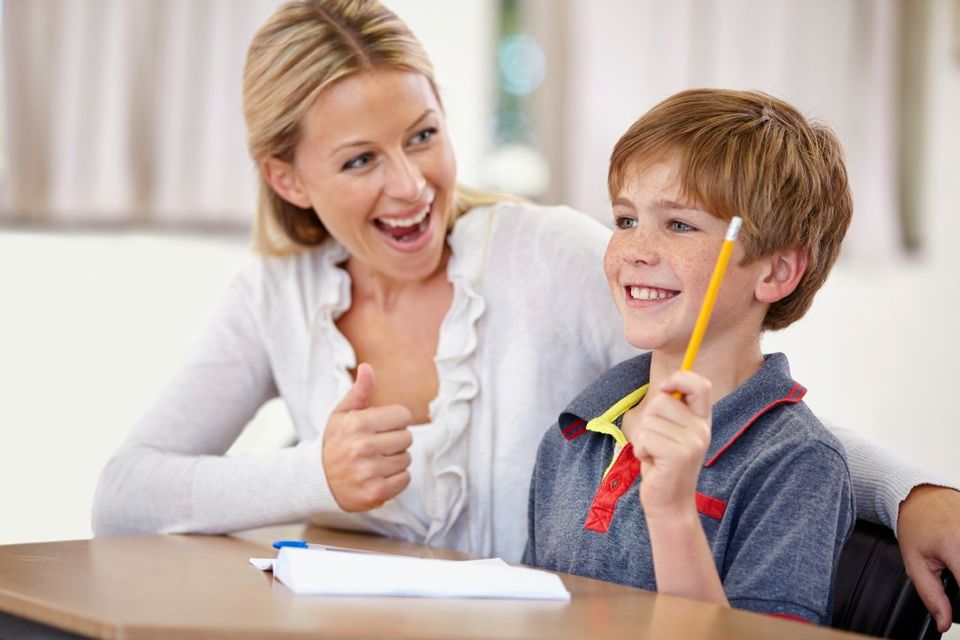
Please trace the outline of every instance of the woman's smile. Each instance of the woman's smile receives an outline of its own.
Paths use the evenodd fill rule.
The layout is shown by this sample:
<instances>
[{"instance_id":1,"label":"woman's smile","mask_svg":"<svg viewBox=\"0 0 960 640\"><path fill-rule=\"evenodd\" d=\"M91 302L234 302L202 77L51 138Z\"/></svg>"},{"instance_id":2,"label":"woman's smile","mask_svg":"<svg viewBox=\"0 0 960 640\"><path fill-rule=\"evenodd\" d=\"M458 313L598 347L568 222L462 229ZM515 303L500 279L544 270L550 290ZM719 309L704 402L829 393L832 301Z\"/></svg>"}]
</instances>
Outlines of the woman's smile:
<instances>
[{"instance_id":1,"label":"woman's smile","mask_svg":"<svg viewBox=\"0 0 960 640\"><path fill-rule=\"evenodd\" d=\"M372 222L373 227L384 236L385 241L390 247L403 252L416 252L429 245L432 235L436 232L434 223L436 216L432 216L433 198L427 204L417 207L411 212L405 212L377 217Z\"/></svg>"}]
</instances>

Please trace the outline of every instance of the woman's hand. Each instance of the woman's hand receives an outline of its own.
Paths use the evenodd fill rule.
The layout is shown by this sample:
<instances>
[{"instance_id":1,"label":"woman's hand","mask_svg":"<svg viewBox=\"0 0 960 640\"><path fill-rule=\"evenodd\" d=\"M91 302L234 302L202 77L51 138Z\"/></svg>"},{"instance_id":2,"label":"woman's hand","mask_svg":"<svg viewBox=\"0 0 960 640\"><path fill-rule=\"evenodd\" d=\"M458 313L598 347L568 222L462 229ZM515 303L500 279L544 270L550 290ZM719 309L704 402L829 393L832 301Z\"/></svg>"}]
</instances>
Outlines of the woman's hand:
<instances>
[{"instance_id":1,"label":"woman's hand","mask_svg":"<svg viewBox=\"0 0 960 640\"><path fill-rule=\"evenodd\" d=\"M677 371L666 380L655 395L644 402L642 413L635 411L628 412L623 419L624 433L633 445L635 455L641 462L640 498L648 522L686 517L696 513L695 493L700 470L710 442L711 426L711 386L709 380L691 371ZM678 390L684 397L681 401L671 395Z\"/></svg>"},{"instance_id":2,"label":"woman's hand","mask_svg":"<svg viewBox=\"0 0 960 640\"><path fill-rule=\"evenodd\" d=\"M948 567L955 577L960 578L960 492L951 489L930 485L923 485L914 488L900 506L898 518L898 539L907 573L927 607L933 613L939 631L944 632L949 628L954 615L940 579L940 572Z\"/></svg>"},{"instance_id":3,"label":"woman's hand","mask_svg":"<svg viewBox=\"0 0 960 640\"><path fill-rule=\"evenodd\" d=\"M412 435L407 428L412 422L411 411L400 405L369 407L375 386L372 366L363 362L358 366L354 385L346 394L329 418L323 437L322 463L329 487L338 505L346 512L366 511L379 506L402 491L410 482L409 466L412 458L407 451L412 442Z\"/></svg>"}]
</instances>

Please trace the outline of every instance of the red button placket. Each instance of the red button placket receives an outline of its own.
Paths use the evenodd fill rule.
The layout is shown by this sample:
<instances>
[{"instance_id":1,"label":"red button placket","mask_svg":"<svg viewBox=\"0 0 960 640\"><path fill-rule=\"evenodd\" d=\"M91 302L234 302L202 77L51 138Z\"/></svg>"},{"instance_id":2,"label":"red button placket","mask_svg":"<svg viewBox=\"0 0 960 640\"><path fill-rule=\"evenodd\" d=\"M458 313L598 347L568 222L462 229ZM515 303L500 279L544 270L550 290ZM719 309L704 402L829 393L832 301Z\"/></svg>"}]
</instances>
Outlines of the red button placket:
<instances>
[{"instance_id":1,"label":"red button placket","mask_svg":"<svg viewBox=\"0 0 960 640\"><path fill-rule=\"evenodd\" d=\"M605 533L608 529L613 517L617 501L627 492L640 472L641 462L634 456L632 445L628 443L621 451L616 461L599 486L590 508L584 525L586 529L600 533Z\"/></svg>"}]
</instances>

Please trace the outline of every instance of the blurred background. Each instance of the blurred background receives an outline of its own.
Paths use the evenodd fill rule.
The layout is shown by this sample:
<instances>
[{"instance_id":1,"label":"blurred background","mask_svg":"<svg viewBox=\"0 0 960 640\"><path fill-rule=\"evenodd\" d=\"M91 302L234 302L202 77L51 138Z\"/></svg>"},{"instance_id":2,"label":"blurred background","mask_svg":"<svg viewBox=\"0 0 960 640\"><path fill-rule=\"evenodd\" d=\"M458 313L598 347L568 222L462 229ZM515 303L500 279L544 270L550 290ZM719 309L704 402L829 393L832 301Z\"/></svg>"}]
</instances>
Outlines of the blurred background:
<instances>
[{"instance_id":1,"label":"blurred background","mask_svg":"<svg viewBox=\"0 0 960 640\"><path fill-rule=\"evenodd\" d=\"M806 400L823 419L853 429L915 464L960 484L960 416L948 401L958 392L960 297L960 0L385 0L420 36L435 64L463 181L549 203L565 203L609 223L605 182L608 154L619 135L644 111L677 90L703 86L760 89L784 98L835 128L847 150L857 209L843 256L808 317L785 331L765 337L765 349L788 352L795 377L810 389ZM250 253L248 235L255 201L255 171L246 151L240 99L241 73L247 44L258 25L280 4L277 0L2 0L2 78L0 84L0 335L0 543L88 537L90 507L98 471L177 367L232 276ZM234 450L253 451L283 443L291 432L284 406L272 402L261 411Z\"/></svg>"}]
</instances>

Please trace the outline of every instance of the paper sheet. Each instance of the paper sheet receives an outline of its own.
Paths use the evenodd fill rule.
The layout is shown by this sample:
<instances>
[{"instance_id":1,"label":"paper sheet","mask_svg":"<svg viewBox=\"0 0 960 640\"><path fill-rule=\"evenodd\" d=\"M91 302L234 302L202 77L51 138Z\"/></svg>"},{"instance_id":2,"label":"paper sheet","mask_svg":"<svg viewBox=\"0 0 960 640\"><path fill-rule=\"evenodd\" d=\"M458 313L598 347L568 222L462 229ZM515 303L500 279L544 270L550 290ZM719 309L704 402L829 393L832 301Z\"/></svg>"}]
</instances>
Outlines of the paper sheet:
<instances>
[{"instance_id":1,"label":"paper sheet","mask_svg":"<svg viewBox=\"0 0 960 640\"><path fill-rule=\"evenodd\" d=\"M570 595L557 575L529 568L513 567L498 558L486 560L458 561L417 558L393 555L349 553L316 549L282 548L273 564L274 575L295 593L305 595L400 596L466 598L489 598L570 600ZM265 570L264 559L250 558L251 564Z\"/></svg>"}]
</instances>

